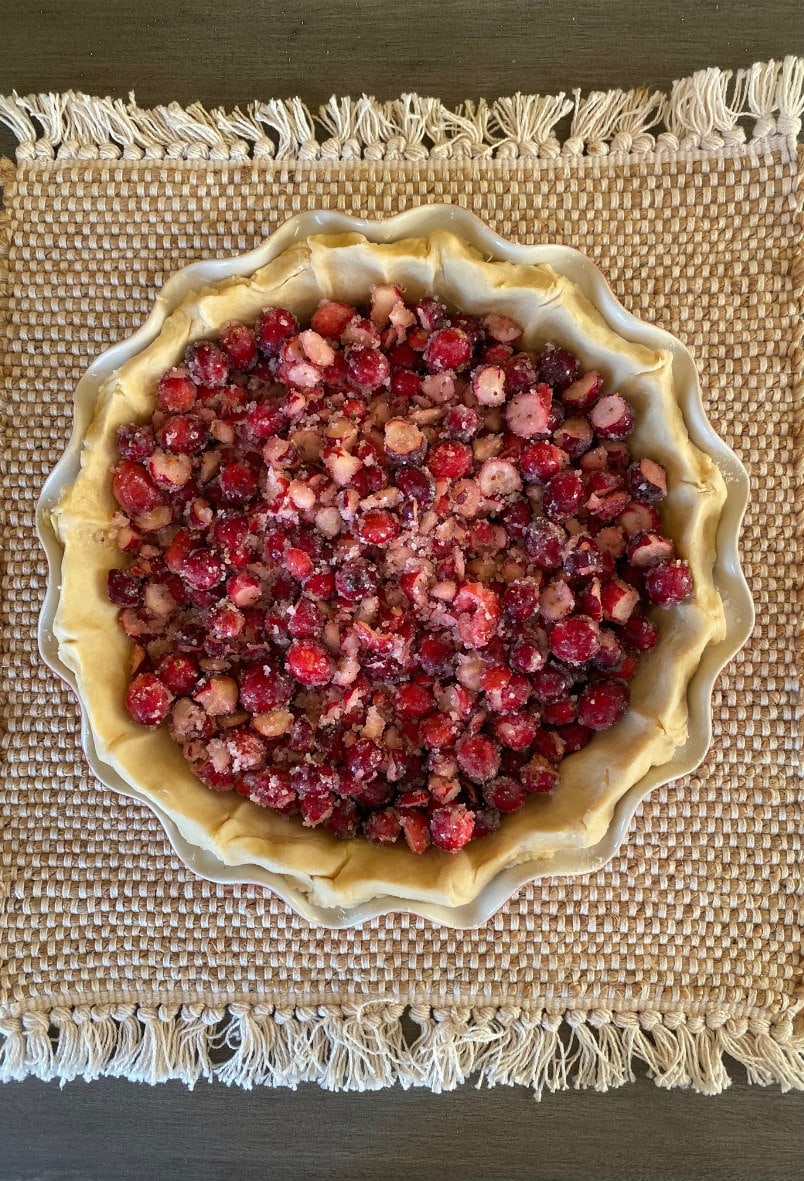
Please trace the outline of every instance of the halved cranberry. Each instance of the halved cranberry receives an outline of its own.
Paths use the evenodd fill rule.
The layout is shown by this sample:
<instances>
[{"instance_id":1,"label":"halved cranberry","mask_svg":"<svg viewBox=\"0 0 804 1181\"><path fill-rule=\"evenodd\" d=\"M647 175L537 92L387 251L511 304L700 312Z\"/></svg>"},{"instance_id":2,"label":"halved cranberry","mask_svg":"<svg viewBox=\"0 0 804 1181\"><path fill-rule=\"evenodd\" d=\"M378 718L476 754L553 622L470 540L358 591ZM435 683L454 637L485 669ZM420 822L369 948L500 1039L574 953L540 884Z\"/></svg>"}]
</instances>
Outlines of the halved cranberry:
<instances>
[{"instance_id":1,"label":"halved cranberry","mask_svg":"<svg viewBox=\"0 0 804 1181\"><path fill-rule=\"evenodd\" d=\"M405 811L398 814L403 834L410 850L416 854L423 854L431 844L431 835L427 817L420 812L412 811Z\"/></svg>"},{"instance_id":2,"label":"halved cranberry","mask_svg":"<svg viewBox=\"0 0 804 1181\"><path fill-rule=\"evenodd\" d=\"M402 830L399 816L394 808L385 808L370 814L364 825L364 835L371 843L379 845L391 845L397 842Z\"/></svg>"},{"instance_id":3,"label":"halved cranberry","mask_svg":"<svg viewBox=\"0 0 804 1181\"><path fill-rule=\"evenodd\" d=\"M544 484L568 464L568 454L551 442L538 442L528 446L523 450L519 460L520 469L526 480Z\"/></svg>"},{"instance_id":4,"label":"halved cranberry","mask_svg":"<svg viewBox=\"0 0 804 1181\"><path fill-rule=\"evenodd\" d=\"M633 408L629 402L619 394L613 394L600 399L589 413L590 422L599 437L603 439L620 440L626 438L633 430L635 419Z\"/></svg>"},{"instance_id":5,"label":"halved cranberry","mask_svg":"<svg viewBox=\"0 0 804 1181\"><path fill-rule=\"evenodd\" d=\"M410 682L397 689L394 699L394 709L401 717L420 719L427 716L435 711L436 705L432 691L428 686Z\"/></svg>"},{"instance_id":6,"label":"halved cranberry","mask_svg":"<svg viewBox=\"0 0 804 1181\"><path fill-rule=\"evenodd\" d=\"M414 311L419 323L428 335L444 327L447 322L447 313L446 308L440 300L433 296L425 296L415 304Z\"/></svg>"},{"instance_id":7,"label":"halved cranberry","mask_svg":"<svg viewBox=\"0 0 804 1181\"><path fill-rule=\"evenodd\" d=\"M664 498L667 493L667 477L666 470L659 464L647 457L632 463L627 469L626 476L628 487L634 500L646 503L654 503Z\"/></svg>"}]
</instances>

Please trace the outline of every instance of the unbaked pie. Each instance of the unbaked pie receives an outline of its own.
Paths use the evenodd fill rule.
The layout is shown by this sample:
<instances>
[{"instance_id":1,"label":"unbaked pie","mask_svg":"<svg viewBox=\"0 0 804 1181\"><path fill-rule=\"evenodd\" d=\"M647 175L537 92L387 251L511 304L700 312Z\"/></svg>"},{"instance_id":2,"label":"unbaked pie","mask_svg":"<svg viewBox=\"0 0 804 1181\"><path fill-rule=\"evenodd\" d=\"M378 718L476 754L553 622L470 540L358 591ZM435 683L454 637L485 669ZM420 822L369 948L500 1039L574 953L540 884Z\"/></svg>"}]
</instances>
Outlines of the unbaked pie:
<instances>
[{"instance_id":1,"label":"unbaked pie","mask_svg":"<svg viewBox=\"0 0 804 1181\"><path fill-rule=\"evenodd\" d=\"M172 818L185 838L229 864L255 863L287 876L323 906L351 906L379 894L459 905L507 865L597 843L622 795L651 768L666 762L686 739L686 689L705 647L725 633L723 606L712 580L716 530L726 491L715 464L691 443L675 398L670 355L620 338L572 282L549 268L489 260L448 232L379 245L355 234L310 237L253 274L198 290L167 318L158 337L105 383L83 448L80 474L52 514L65 551L56 628L62 659L75 672L100 756Z\"/></svg>"}]
</instances>

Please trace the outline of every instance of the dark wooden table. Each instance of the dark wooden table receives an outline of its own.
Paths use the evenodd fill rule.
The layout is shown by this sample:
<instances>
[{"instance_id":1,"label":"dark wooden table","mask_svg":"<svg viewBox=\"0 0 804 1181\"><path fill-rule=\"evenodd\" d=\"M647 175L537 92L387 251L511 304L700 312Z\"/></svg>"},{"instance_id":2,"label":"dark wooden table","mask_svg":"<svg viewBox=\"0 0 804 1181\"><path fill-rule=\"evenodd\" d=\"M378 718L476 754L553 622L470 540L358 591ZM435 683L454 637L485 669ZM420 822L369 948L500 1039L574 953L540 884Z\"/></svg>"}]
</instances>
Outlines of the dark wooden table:
<instances>
[{"instance_id":1,"label":"dark wooden table","mask_svg":"<svg viewBox=\"0 0 804 1181\"><path fill-rule=\"evenodd\" d=\"M804 1096L748 1087L740 1081L717 1099L661 1090L642 1078L635 1085L602 1096L588 1091L549 1095L537 1106L525 1090L465 1088L447 1095L395 1090L369 1094L328 1094L315 1087L248 1093L204 1084L192 1094L176 1083L152 1089L109 1080L60 1088L32 1081L0 1088L0 1178L4 1181L106 1181L113 1178L185 1179L444 1178L619 1181L788 1181L804 1177ZM705 65L736 67L804 49L801 0L746 0L634 4L629 0L519 0L389 4L384 0L307 0L260 4L247 0L183 0L168 10L162 0L133 3L8 0L0 9L0 93L74 89L123 96L135 86L140 104L201 99L209 106L298 93L313 107L337 94L368 92L387 99L409 89L449 100L514 92L640 85L662 86ZM12 138L0 130L0 155L13 152Z\"/></svg>"}]
</instances>

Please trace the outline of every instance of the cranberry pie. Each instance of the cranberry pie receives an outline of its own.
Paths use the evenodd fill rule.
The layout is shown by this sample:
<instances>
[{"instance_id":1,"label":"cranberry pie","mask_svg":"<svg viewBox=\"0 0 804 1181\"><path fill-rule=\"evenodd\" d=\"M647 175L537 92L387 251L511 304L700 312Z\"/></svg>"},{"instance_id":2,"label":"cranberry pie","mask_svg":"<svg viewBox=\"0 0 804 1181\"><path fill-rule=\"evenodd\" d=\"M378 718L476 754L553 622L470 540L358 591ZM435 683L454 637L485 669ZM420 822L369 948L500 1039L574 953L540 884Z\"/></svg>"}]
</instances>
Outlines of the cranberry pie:
<instances>
[{"instance_id":1,"label":"cranberry pie","mask_svg":"<svg viewBox=\"0 0 804 1181\"><path fill-rule=\"evenodd\" d=\"M571 281L547 267L488 260L448 231L380 245L355 234L307 238L255 273L198 290L167 318L157 338L105 382L83 448L80 473L52 514L65 552L55 629L63 661L74 670L100 757L171 817L185 838L231 865L256 863L291 880L321 906L351 906L379 895L456 905L468 902L501 868L598 843L621 796L653 767L668 762L687 737L686 689L706 646L722 638L726 621L711 571L725 489L716 465L691 442L674 393L671 356L621 338Z\"/></svg>"}]
</instances>

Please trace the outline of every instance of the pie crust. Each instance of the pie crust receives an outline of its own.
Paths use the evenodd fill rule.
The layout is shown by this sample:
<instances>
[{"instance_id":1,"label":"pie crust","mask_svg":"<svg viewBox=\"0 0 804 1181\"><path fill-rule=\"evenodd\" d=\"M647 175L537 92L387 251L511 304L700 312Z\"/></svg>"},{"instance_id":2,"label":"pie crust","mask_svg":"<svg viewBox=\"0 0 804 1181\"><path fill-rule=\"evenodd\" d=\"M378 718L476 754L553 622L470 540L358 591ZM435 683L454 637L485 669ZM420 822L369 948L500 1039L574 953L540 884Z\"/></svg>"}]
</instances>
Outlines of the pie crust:
<instances>
[{"instance_id":1,"label":"pie crust","mask_svg":"<svg viewBox=\"0 0 804 1181\"><path fill-rule=\"evenodd\" d=\"M705 648L726 635L724 607L713 580L716 532L727 491L715 463L691 442L674 389L671 355L621 338L575 284L546 265L523 265L488 259L453 234L443 231L380 245L358 234L310 236L246 278L232 278L192 292L166 320L157 338L104 382L82 450L80 472L52 512L53 525L64 548L59 601L54 626L61 659L74 673L98 755L173 820L184 838L229 865L255 864L285 877L322 907L351 907L379 896L457 906L470 902L499 871L525 861L547 861L558 851L595 846L606 833L617 801L652 768L667 763L687 738L687 688ZM107 572L125 559L108 535L117 506L110 487L119 425L151 417L157 381L165 369L180 363L188 343L214 335L227 320L253 322L265 305L286 305L303 321L323 299L362 304L373 284L400 284L409 299L433 292L464 312L505 314L525 326L521 347L533 350L552 340L577 354L583 368L600 371L609 390L619 389L634 405L638 422L628 444L634 457L649 455L667 469L669 493L663 503L664 528L694 576L694 595L681 606L653 613L661 635L657 647L643 655L631 688L631 707L620 722L559 764L560 783L552 795L530 795L523 810L505 817L499 831L452 854L434 848L417 857L406 846L376 847L361 837L347 842L257 806L237 794L210 791L198 781L165 727L152 732L134 724L123 705L129 674L129 642L106 595Z\"/></svg>"}]
</instances>

